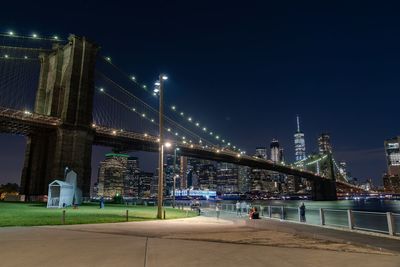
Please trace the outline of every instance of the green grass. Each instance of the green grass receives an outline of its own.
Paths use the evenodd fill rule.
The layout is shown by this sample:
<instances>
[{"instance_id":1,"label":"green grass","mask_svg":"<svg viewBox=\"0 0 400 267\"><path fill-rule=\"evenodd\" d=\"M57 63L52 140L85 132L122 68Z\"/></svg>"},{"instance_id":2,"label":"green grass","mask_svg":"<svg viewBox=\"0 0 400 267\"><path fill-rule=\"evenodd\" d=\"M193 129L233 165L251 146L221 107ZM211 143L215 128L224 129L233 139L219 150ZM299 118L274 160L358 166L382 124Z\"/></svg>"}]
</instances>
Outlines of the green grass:
<instances>
[{"instance_id":1,"label":"green grass","mask_svg":"<svg viewBox=\"0 0 400 267\"><path fill-rule=\"evenodd\" d=\"M127 209L129 210L129 221L137 221L156 220L157 207L139 206L111 204L106 204L105 209L99 209L98 204L85 204L74 210L72 207L66 208L66 217L65 224L80 224L101 223L126 222L125 214ZM45 204L39 203L14 203L0 202L0 227L9 226L28 226L51 225L62 225L62 213L63 209L48 209ZM176 209L166 208L166 219L172 219L197 216L196 212L188 212Z\"/></svg>"}]
</instances>

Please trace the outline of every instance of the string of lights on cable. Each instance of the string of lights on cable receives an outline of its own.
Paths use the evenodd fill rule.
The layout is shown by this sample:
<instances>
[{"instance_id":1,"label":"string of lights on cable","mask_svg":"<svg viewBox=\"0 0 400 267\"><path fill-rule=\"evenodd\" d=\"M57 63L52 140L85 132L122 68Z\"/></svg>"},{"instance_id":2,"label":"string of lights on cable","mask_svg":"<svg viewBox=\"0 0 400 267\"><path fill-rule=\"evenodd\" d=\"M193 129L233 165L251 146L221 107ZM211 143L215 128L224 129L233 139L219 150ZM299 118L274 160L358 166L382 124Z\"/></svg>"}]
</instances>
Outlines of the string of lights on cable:
<instances>
[{"instance_id":1,"label":"string of lights on cable","mask_svg":"<svg viewBox=\"0 0 400 267\"><path fill-rule=\"evenodd\" d=\"M223 147L228 147L234 150L242 151L235 145L234 145L229 141L224 138L219 134L215 133L215 131L210 130L206 125L195 119L191 116L187 116L185 111L178 109L176 105L171 105L170 110L177 114L188 123L191 123L192 126L196 127L204 133L215 139L218 143L219 141ZM149 91L149 87L145 84L138 81L137 77L134 75L130 75L125 72L117 66L112 62L112 58L109 56L104 56L103 59L129 79L132 82L140 88L151 94L156 97L158 95L157 88L160 82L156 81L154 84L155 88L152 92Z\"/></svg>"}]
</instances>

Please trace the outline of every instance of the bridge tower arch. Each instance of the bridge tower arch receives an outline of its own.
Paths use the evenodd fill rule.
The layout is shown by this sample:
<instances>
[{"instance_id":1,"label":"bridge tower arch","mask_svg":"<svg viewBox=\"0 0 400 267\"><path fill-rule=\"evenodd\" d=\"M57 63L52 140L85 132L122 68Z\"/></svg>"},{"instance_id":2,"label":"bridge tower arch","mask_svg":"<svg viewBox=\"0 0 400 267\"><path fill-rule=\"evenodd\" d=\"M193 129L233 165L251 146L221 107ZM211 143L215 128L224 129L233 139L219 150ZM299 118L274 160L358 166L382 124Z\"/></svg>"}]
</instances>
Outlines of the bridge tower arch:
<instances>
[{"instance_id":1,"label":"bridge tower arch","mask_svg":"<svg viewBox=\"0 0 400 267\"><path fill-rule=\"evenodd\" d=\"M21 180L21 192L32 199L36 196L46 195L49 183L54 179L63 179L66 167L74 170L78 175L78 187L82 189L83 196L89 196L90 190L92 144L94 134L91 126L92 122L92 117L94 86L94 78L95 62L98 46L83 37L71 35L68 39L68 43L62 46L58 45L53 47L53 51L49 53L41 53L40 58L41 66L38 89L36 95L34 111L36 113L61 118L61 126L55 130L36 132L28 136L24 165Z\"/></svg>"}]
</instances>

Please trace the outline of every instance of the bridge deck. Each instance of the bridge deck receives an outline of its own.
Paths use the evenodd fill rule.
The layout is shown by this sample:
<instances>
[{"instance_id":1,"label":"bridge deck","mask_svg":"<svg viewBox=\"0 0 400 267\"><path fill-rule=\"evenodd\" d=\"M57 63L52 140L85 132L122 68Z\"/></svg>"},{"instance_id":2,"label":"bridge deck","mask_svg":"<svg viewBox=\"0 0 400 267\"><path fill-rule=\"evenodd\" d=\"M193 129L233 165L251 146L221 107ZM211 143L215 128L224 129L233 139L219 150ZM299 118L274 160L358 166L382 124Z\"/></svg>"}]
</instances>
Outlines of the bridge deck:
<instances>
[{"instance_id":1,"label":"bridge deck","mask_svg":"<svg viewBox=\"0 0 400 267\"><path fill-rule=\"evenodd\" d=\"M175 144L180 147L180 154L184 156L231 163L247 166L255 168L264 169L305 178L312 180L327 179L312 172L295 168L294 167L277 164L272 161L246 155L238 154L238 152L227 149L215 148L194 144L180 142ZM118 130L101 126L93 125L92 128L94 132L94 144L113 147L122 151L139 151L157 152L159 143L157 136L153 136L145 134ZM31 134L40 130L53 130L62 125L59 118L18 110L8 108L0 107L0 132L27 135ZM359 188L349 184L350 187Z\"/></svg>"}]
</instances>

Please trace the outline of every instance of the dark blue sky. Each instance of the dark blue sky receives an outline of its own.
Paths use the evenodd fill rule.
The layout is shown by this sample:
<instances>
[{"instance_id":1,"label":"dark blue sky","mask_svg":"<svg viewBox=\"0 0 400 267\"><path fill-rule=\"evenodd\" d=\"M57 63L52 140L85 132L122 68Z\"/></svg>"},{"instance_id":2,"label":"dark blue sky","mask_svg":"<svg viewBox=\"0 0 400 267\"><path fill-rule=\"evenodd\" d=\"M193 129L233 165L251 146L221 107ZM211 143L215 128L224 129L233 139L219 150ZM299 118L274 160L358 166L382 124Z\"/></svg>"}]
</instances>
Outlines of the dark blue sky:
<instances>
[{"instance_id":1,"label":"dark blue sky","mask_svg":"<svg viewBox=\"0 0 400 267\"><path fill-rule=\"evenodd\" d=\"M133 1L123 4L115 1L102 4L97 1L84 1L63 3L36 1L22 3L8 1L2 4L0 23L3 32L11 29L16 32L28 34L35 31L43 35L57 34L64 37L69 33L87 36L101 45L101 54L111 56L116 64L150 84L161 71L171 76L167 85L166 102L176 104L194 115L250 152L257 146L269 144L271 138L278 138L285 149L287 160L294 160L293 138L296 114L300 114L308 152L316 151L316 137L322 132L330 132L337 160L347 160L349 169L354 176L364 179L371 176L376 182L381 183L381 173L386 170L383 140L400 134L399 114L400 100L400 6L394 1L251 1L234 3L230 1ZM0 135L0 145L4 152L0 156L0 183L11 180L18 181L23 157L24 139ZM96 149L94 162L99 159L104 149Z\"/></svg>"}]
</instances>

